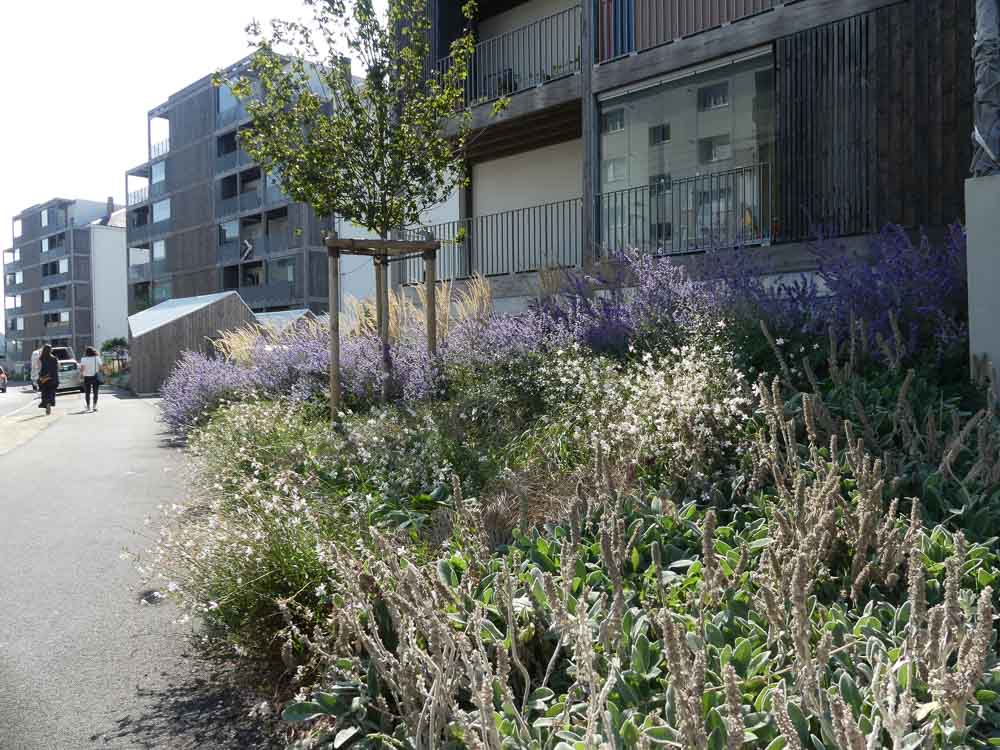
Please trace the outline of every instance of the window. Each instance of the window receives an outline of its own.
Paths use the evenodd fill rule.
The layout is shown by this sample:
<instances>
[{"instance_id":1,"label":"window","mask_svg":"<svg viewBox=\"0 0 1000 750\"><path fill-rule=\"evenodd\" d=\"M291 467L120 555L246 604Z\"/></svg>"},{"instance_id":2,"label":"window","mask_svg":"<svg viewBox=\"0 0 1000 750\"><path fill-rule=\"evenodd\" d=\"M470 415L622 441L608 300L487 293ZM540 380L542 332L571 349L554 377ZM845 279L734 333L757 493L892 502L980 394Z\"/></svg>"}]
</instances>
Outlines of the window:
<instances>
[{"instance_id":1,"label":"window","mask_svg":"<svg viewBox=\"0 0 1000 750\"><path fill-rule=\"evenodd\" d=\"M47 227L49 222L49 218L48 209L43 209L41 212L41 227Z\"/></svg>"},{"instance_id":2,"label":"window","mask_svg":"<svg viewBox=\"0 0 1000 750\"><path fill-rule=\"evenodd\" d=\"M9 296L5 296L5 309L9 310L13 309L18 306L15 296L11 296L7 295Z\"/></svg>"},{"instance_id":3,"label":"window","mask_svg":"<svg viewBox=\"0 0 1000 750\"><path fill-rule=\"evenodd\" d=\"M43 322L45 326L59 326L67 324L70 322L70 311L58 311L60 312L44 313L43 318Z\"/></svg>"},{"instance_id":4,"label":"window","mask_svg":"<svg viewBox=\"0 0 1000 750\"><path fill-rule=\"evenodd\" d=\"M66 301L68 298L68 286L60 286L58 287L51 287L43 290L43 302L47 303L55 301Z\"/></svg>"},{"instance_id":5,"label":"window","mask_svg":"<svg viewBox=\"0 0 1000 750\"><path fill-rule=\"evenodd\" d=\"M163 200L153 204L152 208L153 224L170 219L171 214L170 199Z\"/></svg>"},{"instance_id":6,"label":"window","mask_svg":"<svg viewBox=\"0 0 1000 750\"><path fill-rule=\"evenodd\" d=\"M238 220L232 220L219 225L219 240L220 244L225 244L231 242L237 242L239 238L239 224Z\"/></svg>"},{"instance_id":7,"label":"window","mask_svg":"<svg viewBox=\"0 0 1000 750\"><path fill-rule=\"evenodd\" d=\"M157 304L165 301L171 299L172 295L172 286L170 281L161 281L153 283L153 293L152 291L153 304Z\"/></svg>"},{"instance_id":8,"label":"window","mask_svg":"<svg viewBox=\"0 0 1000 750\"><path fill-rule=\"evenodd\" d=\"M152 251L153 262L165 260L166 256L165 245L165 240L158 240L153 242Z\"/></svg>"},{"instance_id":9,"label":"window","mask_svg":"<svg viewBox=\"0 0 1000 750\"><path fill-rule=\"evenodd\" d=\"M624 180L626 176L626 164L624 158L615 158L604 161L604 177L606 182L610 183Z\"/></svg>"},{"instance_id":10,"label":"window","mask_svg":"<svg viewBox=\"0 0 1000 750\"><path fill-rule=\"evenodd\" d=\"M45 277L60 274L64 274L69 272L69 260L65 258L47 263L42 265L42 276Z\"/></svg>"},{"instance_id":11,"label":"window","mask_svg":"<svg viewBox=\"0 0 1000 750\"><path fill-rule=\"evenodd\" d=\"M671 128L669 123L664 123L653 126L649 128L649 146L655 146L670 142L671 138Z\"/></svg>"},{"instance_id":12,"label":"window","mask_svg":"<svg viewBox=\"0 0 1000 750\"><path fill-rule=\"evenodd\" d=\"M165 179L165 161L161 160L152 164L151 171L151 183L155 184L163 182Z\"/></svg>"},{"instance_id":13,"label":"window","mask_svg":"<svg viewBox=\"0 0 1000 750\"><path fill-rule=\"evenodd\" d=\"M272 265L271 272L272 281L289 282L295 283L296 269L296 263L294 258L276 260Z\"/></svg>"},{"instance_id":14,"label":"window","mask_svg":"<svg viewBox=\"0 0 1000 750\"><path fill-rule=\"evenodd\" d=\"M18 317L14 320L16 320L16 325L15 327L17 331L24 331L24 317Z\"/></svg>"},{"instance_id":15,"label":"window","mask_svg":"<svg viewBox=\"0 0 1000 750\"><path fill-rule=\"evenodd\" d=\"M241 287L256 287L264 285L264 269L262 261L244 264L242 268Z\"/></svg>"},{"instance_id":16,"label":"window","mask_svg":"<svg viewBox=\"0 0 1000 750\"><path fill-rule=\"evenodd\" d=\"M22 234L22 221L19 219L15 219L13 222L13 238L19 238Z\"/></svg>"},{"instance_id":17,"label":"window","mask_svg":"<svg viewBox=\"0 0 1000 750\"><path fill-rule=\"evenodd\" d=\"M16 248L15 249L6 251L4 253L4 263L7 264L15 263L20 261L20 250Z\"/></svg>"},{"instance_id":18,"label":"window","mask_svg":"<svg viewBox=\"0 0 1000 750\"><path fill-rule=\"evenodd\" d=\"M41 253L45 253L49 252L50 247L49 238L43 238L41 242Z\"/></svg>"},{"instance_id":19,"label":"window","mask_svg":"<svg viewBox=\"0 0 1000 750\"><path fill-rule=\"evenodd\" d=\"M729 102L729 83L728 81L702 87L698 91L698 107L700 111L706 111L720 108L728 106Z\"/></svg>"},{"instance_id":20,"label":"window","mask_svg":"<svg viewBox=\"0 0 1000 750\"><path fill-rule=\"evenodd\" d=\"M239 103L229 86L223 84L218 87L218 107L217 112L224 112L234 107Z\"/></svg>"},{"instance_id":21,"label":"window","mask_svg":"<svg viewBox=\"0 0 1000 750\"><path fill-rule=\"evenodd\" d=\"M730 136L727 134L700 139L699 144L699 162L703 164L707 164L726 160L731 158L732 152Z\"/></svg>"},{"instance_id":22,"label":"window","mask_svg":"<svg viewBox=\"0 0 1000 750\"><path fill-rule=\"evenodd\" d=\"M19 285L23 284L23 271L15 271L15 277L14 281L15 285Z\"/></svg>"},{"instance_id":23,"label":"window","mask_svg":"<svg viewBox=\"0 0 1000 750\"><path fill-rule=\"evenodd\" d=\"M601 114L601 130L602 134L606 134L620 132L625 129L625 112L624 108L618 108Z\"/></svg>"}]
</instances>

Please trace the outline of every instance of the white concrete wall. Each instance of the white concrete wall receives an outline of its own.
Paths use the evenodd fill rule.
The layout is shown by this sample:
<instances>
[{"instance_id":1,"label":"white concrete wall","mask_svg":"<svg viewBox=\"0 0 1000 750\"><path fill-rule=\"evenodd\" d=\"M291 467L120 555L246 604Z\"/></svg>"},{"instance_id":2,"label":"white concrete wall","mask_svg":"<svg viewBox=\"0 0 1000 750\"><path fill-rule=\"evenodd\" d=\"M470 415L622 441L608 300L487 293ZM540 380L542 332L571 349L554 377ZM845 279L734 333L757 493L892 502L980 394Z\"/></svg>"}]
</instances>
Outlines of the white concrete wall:
<instances>
[{"instance_id":1,"label":"white concrete wall","mask_svg":"<svg viewBox=\"0 0 1000 750\"><path fill-rule=\"evenodd\" d=\"M513 9L481 21L478 28L478 37L480 41L492 38L568 9L579 4L577 0L533 0L517 6Z\"/></svg>"},{"instance_id":2,"label":"white concrete wall","mask_svg":"<svg viewBox=\"0 0 1000 750\"><path fill-rule=\"evenodd\" d=\"M566 142L474 165L473 170L473 215L478 216L581 197L582 191L583 147L581 139Z\"/></svg>"},{"instance_id":3,"label":"white concrete wall","mask_svg":"<svg viewBox=\"0 0 1000 750\"><path fill-rule=\"evenodd\" d=\"M970 352L973 357L981 357L985 355L995 368L1000 366L1000 250L1000 213L997 209L1000 204L1000 175L968 179L965 186L966 208L967 256L970 338Z\"/></svg>"},{"instance_id":4,"label":"white concrete wall","mask_svg":"<svg viewBox=\"0 0 1000 750\"><path fill-rule=\"evenodd\" d=\"M99 347L105 341L111 338L128 336L127 317L127 264L126 231L123 227L91 226L91 264L93 339L95 347Z\"/></svg>"}]
</instances>

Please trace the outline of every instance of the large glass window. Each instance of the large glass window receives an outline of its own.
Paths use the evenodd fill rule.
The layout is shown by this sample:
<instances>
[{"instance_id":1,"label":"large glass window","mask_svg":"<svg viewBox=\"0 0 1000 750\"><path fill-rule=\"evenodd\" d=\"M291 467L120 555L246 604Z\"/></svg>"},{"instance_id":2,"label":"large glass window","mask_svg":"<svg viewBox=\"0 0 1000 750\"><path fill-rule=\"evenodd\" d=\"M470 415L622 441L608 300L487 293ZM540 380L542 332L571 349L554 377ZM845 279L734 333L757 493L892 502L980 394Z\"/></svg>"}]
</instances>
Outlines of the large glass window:
<instances>
[{"instance_id":1,"label":"large glass window","mask_svg":"<svg viewBox=\"0 0 1000 750\"><path fill-rule=\"evenodd\" d=\"M171 214L170 198L153 203L152 209L153 223L164 221L170 219Z\"/></svg>"},{"instance_id":2,"label":"large glass window","mask_svg":"<svg viewBox=\"0 0 1000 750\"><path fill-rule=\"evenodd\" d=\"M153 163L151 170L151 183L155 184L163 182L165 179L165 161L161 160Z\"/></svg>"},{"instance_id":3,"label":"large glass window","mask_svg":"<svg viewBox=\"0 0 1000 750\"><path fill-rule=\"evenodd\" d=\"M239 237L239 220L232 220L219 225L219 240L220 244L224 244L238 241Z\"/></svg>"},{"instance_id":4,"label":"large glass window","mask_svg":"<svg viewBox=\"0 0 1000 750\"><path fill-rule=\"evenodd\" d=\"M49 214L48 209L43 209L41 212L41 227L47 227L49 222Z\"/></svg>"},{"instance_id":5,"label":"large glass window","mask_svg":"<svg viewBox=\"0 0 1000 750\"><path fill-rule=\"evenodd\" d=\"M168 280L154 282L153 287L152 296L153 304L157 304L164 301L171 299L172 295L172 283Z\"/></svg>"},{"instance_id":6,"label":"large glass window","mask_svg":"<svg viewBox=\"0 0 1000 750\"><path fill-rule=\"evenodd\" d=\"M271 281L289 282L295 283L296 265L295 257L277 260L271 264Z\"/></svg>"},{"instance_id":7,"label":"large glass window","mask_svg":"<svg viewBox=\"0 0 1000 750\"><path fill-rule=\"evenodd\" d=\"M770 237L772 175L774 156L774 81L772 57L768 54L723 63L706 72L694 74L602 102L600 238L606 247L645 247L652 250L679 251L708 246L764 241Z\"/></svg>"},{"instance_id":8,"label":"large glass window","mask_svg":"<svg viewBox=\"0 0 1000 750\"><path fill-rule=\"evenodd\" d=\"M238 100L233 93L230 87L224 84L218 87L218 112L224 112L238 105Z\"/></svg>"}]
</instances>

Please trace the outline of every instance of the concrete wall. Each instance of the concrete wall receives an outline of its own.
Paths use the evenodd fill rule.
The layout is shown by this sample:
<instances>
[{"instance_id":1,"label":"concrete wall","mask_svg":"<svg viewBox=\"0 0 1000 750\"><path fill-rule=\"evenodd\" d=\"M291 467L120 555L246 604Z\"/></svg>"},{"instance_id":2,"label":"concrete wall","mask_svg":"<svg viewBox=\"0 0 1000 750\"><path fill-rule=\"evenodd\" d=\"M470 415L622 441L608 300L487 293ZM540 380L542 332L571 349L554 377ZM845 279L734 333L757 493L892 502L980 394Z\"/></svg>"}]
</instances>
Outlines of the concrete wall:
<instances>
[{"instance_id":1,"label":"concrete wall","mask_svg":"<svg viewBox=\"0 0 1000 750\"><path fill-rule=\"evenodd\" d=\"M106 340L117 337L128 337L127 316L126 232L124 228L95 226L91 230L91 277L93 324L93 344L98 347Z\"/></svg>"},{"instance_id":2,"label":"concrete wall","mask_svg":"<svg viewBox=\"0 0 1000 750\"><path fill-rule=\"evenodd\" d=\"M478 26L478 37L480 41L496 37L502 34L527 25L542 18L548 17L578 4L577 0L533 0L517 6L510 10L481 21Z\"/></svg>"},{"instance_id":3,"label":"concrete wall","mask_svg":"<svg viewBox=\"0 0 1000 750\"><path fill-rule=\"evenodd\" d=\"M969 179L965 185L970 337L970 352L973 357L986 356L995 368L1000 362L1000 254L1000 213L997 209L1000 204L1000 174L988 177Z\"/></svg>"},{"instance_id":4,"label":"concrete wall","mask_svg":"<svg viewBox=\"0 0 1000 750\"><path fill-rule=\"evenodd\" d=\"M583 150L582 139L566 142L490 161L474 164L472 171L473 215L478 216L581 197Z\"/></svg>"}]
</instances>

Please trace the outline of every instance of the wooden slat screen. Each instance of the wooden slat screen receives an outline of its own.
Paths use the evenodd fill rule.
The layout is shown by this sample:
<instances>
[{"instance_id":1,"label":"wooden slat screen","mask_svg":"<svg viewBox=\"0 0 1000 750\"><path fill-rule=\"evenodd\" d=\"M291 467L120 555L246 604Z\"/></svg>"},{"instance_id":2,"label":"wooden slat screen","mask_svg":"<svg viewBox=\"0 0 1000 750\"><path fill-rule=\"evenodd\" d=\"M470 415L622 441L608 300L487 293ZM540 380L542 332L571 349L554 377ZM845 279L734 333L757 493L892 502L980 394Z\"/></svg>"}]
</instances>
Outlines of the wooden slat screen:
<instances>
[{"instance_id":1,"label":"wooden slat screen","mask_svg":"<svg viewBox=\"0 0 1000 750\"><path fill-rule=\"evenodd\" d=\"M841 235L871 232L890 222L909 226L943 226L962 218L963 183L971 156L972 69L967 56L971 50L972 16L968 0L910 0L843 21L811 29L778 40L775 47L778 157L776 194L779 238L789 240L809 238L821 227Z\"/></svg>"}]
</instances>

